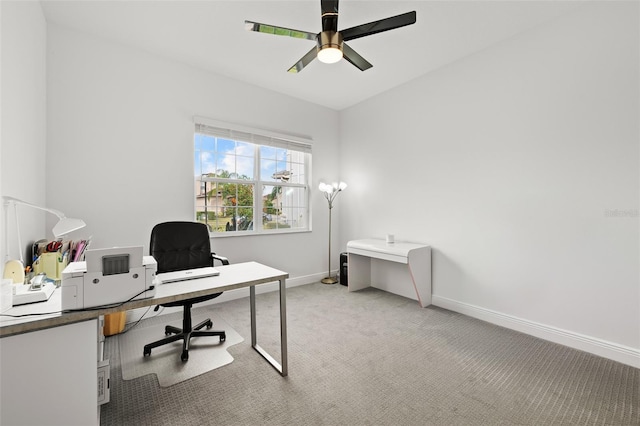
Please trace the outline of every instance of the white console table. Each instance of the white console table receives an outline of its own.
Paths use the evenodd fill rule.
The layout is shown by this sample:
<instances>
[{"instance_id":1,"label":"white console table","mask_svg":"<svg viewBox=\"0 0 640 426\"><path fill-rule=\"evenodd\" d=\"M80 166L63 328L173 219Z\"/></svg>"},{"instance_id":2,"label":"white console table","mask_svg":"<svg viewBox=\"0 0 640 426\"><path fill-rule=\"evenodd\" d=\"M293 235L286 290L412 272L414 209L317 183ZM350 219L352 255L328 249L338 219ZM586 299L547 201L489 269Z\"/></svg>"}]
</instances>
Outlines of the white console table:
<instances>
[{"instance_id":1,"label":"white console table","mask_svg":"<svg viewBox=\"0 0 640 426\"><path fill-rule=\"evenodd\" d=\"M427 245L403 242L388 243L384 240L378 239L350 240L347 245L348 261L348 291L356 291L370 286L416 300L416 297L421 306L425 307L431 304L431 248Z\"/></svg>"}]
</instances>

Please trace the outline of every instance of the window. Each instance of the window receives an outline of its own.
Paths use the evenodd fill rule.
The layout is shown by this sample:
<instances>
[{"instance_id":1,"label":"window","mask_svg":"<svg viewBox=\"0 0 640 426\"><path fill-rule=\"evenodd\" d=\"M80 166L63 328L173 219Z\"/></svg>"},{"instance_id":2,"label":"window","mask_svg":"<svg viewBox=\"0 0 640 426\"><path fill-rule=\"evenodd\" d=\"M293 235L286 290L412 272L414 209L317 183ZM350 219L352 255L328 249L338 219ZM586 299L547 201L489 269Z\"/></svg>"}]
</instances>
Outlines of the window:
<instances>
[{"instance_id":1,"label":"window","mask_svg":"<svg viewBox=\"0 0 640 426\"><path fill-rule=\"evenodd\" d=\"M310 229L309 192L311 153L310 140L203 119L196 118L194 144L195 218L209 227L211 233L218 235L236 235L306 231Z\"/></svg>"}]
</instances>

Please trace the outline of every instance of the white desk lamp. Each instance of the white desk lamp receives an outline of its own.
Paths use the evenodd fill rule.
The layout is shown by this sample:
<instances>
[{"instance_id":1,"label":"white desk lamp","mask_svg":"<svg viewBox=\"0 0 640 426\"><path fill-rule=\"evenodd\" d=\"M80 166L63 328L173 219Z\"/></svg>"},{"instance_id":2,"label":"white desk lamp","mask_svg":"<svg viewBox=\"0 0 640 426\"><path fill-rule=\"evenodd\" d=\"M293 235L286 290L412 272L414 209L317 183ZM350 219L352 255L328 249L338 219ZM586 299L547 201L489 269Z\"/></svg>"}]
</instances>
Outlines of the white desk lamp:
<instances>
[{"instance_id":1,"label":"white desk lamp","mask_svg":"<svg viewBox=\"0 0 640 426\"><path fill-rule=\"evenodd\" d=\"M3 276L5 278L13 278L14 283L20 283L24 282L24 265L23 252L17 210L17 204L24 205L51 213L57 216L59 219L58 223L52 228L52 232L55 238L62 236L86 226L85 222L81 219L67 218L64 213L57 210L32 204L9 196L3 196L5 211L5 270ZM20 261L12 260L9 259L9 244L7 236L8 224L8 209L10 205L14 205L14 212L16 220L16 228L20 257Z\"/></svg>"},{"instance_id":2,"label":"white desk lamp","mask_svg":"<svg viewBox=\"0 0 640 426\"><path fill-rule=\"evenodd\" d=\"M347 184L343 182L337 183L332 184L334 185L326 184L322 181L319 185L319 190L323 192L323 194L328 201L329 213L329 247L328 276L322 279L321 282L325 284L334 284L338 282L337 279L331 276L331 214L333 206L333 202L338 193L347 188Z\"/></svg>"}]
</instances>

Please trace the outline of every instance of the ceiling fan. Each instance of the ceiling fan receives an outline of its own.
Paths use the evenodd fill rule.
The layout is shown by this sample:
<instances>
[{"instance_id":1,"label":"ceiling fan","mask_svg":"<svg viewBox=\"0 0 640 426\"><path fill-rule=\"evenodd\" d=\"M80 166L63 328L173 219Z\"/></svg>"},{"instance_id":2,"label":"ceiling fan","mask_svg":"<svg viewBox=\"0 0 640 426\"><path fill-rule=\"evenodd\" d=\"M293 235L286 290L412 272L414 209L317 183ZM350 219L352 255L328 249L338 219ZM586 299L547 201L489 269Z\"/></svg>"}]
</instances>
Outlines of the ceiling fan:
<instances>
[{"instance_id":1,"label":"ceiling fan","mask_svg":"<svg viewBox=\"0 0 640 426\"><path fill-rule=\"evenodd\" d=\"M245 20L245 28L250 31L317 41L316 45L287 71L295 74L303 70L316 56L321 62L330 63L338 62L343 57L363 72L373 66L344 42L413 24L416 22L416 12L414 11L338 31L338 0L321 0L322 24L322 32L314 33L259 23Z\"/></svg>"}]
</instances>

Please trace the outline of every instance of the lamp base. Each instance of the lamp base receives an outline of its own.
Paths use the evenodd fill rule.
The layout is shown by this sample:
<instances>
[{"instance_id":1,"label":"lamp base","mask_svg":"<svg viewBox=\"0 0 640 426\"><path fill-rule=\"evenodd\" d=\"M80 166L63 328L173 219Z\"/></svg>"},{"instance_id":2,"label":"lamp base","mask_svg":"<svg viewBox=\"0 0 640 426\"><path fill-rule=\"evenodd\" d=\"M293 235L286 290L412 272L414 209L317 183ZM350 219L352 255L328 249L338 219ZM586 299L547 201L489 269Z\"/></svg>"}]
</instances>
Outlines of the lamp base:
<instances>
[{"instance_id":1,"label":"lamp base","mask_svg":"<svg viewBox=\"0 0 640 426\"><path fill-rule=\"evenodd\" d=\"M25 281L25 269L22 262L18 260L8 260L4 266L3 279L11 279L14 284L23 284Z\"/></svg>"},{"instance_id":2,"label":"lamp base","mask_svg":"<svg viewBox=\"0 0 640 426\"><path fill-rule=\"evenodd\" d=\"M336 278L332 277L326 277L321 280L321 283L326 284L334 284L338 282L338 281Z\"/></svg>"}]
</instances>

